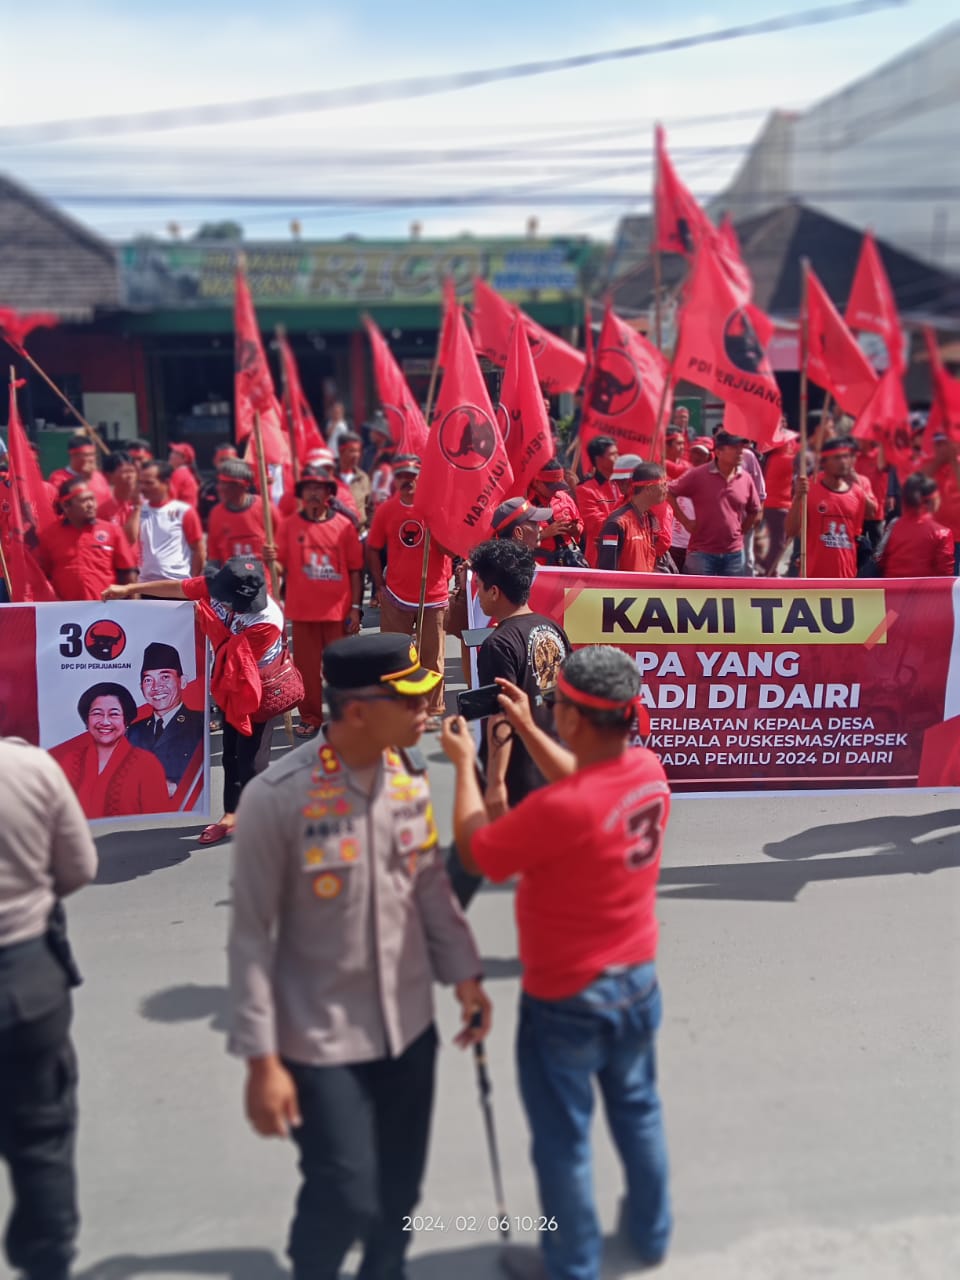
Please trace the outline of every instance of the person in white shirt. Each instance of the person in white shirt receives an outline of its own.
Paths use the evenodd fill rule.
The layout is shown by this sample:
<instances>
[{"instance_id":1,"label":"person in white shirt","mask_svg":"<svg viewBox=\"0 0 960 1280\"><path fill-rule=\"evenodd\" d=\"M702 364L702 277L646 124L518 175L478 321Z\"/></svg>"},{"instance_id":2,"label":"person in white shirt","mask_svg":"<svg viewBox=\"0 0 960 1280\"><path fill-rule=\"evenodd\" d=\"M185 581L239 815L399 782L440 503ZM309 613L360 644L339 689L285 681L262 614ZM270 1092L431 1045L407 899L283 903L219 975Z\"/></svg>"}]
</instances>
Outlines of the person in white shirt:
<instances>
[{"instance_id":1,"label":"person in white shirt","mask_svg":"<svg viewBox=\"0 0 960 1280\"><path fill-rule=\"evenodd\" d=\"M326 425L326 436L327 444L334 456L338 456L340 438L351 430L350 426L346 418L344 406L341 401L335 401L331 408L331 413Z\"/></svg>"},{"instance_id":2,"label":"person in white shirt","mask_svg":"<svg viewBox=\"0 0 960 1280\"><path fill-rule=\"evenodd\" d=\"M140 520L141 578L145 581L156 579L184 580L202 575L206 557L205 540L201 523L195 508L186 502L170 498L170 485L173 469L168 462L154 461L142 467L140 475L140 491L144 500Z\"/></svg>"}]
</instances>

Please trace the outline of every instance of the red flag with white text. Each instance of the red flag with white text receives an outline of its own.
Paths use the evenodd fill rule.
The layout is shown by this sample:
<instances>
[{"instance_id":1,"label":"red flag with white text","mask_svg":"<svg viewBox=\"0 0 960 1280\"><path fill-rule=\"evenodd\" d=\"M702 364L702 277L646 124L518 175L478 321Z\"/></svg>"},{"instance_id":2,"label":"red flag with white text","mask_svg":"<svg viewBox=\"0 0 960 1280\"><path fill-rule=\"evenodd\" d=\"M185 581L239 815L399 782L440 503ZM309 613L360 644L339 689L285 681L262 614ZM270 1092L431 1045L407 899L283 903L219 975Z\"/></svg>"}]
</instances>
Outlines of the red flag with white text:
<instances>
[{"instance_id":1,"label":"red flag with white text","mask_svg":"<svg viewBox=\"0 0 960 1280\"><path fill-rule=\"evenodd\" d=\"M19 415L16 397L16 383L11 380L9 393L8 444L8 472L0 483L0 537L9 574L8 590L11 602L32 602L55 601L58 597L34 557L40 535L56 518L38 463L29 446Z\"/></svg>"},{"instance_id":2,"label":"red flag with white text","mask_svg":"<svg viewBox=\"0 0 960 1280\"><path fill-rule=\"evenodd\" d=\"M696 256L678 326L678 339L674 368L674 382L689 381L716 395L735 410L730 416L737 432L755 441L762 449L771 448L778 437L782 408L781 394L766 353L764 339L772 330L771 321L750 302L750 290L732 279L718 256L705 250Z\"/></svg>"},{"instance_id":3,"label":"red flag with white text","mask_svg":"<svg viewBox=\"0 0 960 1280\"><path fill-rule=\"evenodd\" d=\"M616 440L619 452L638 454L646 460L658 455L657 422L668 372L668 361L656 347L617 316L608 303L600 335L596 342L583 409L581 439L584 450L589 441L599 435L607 435ZM672 411L672 394L669 388L663 405L662 422L668 422Z\"/></svg>"},{"instance_id":4,"label":"red flag with white text","mask_svg":"<svg viewBox=\"0 0 960 1280\"><path fill-rule=\"evenodd\" d=\"M548 394L576 391L582 383L586 365L584 354L540 325L519 308L504 298L479 276L474 283L474 304L472 314L473 340L476 351L501 367L505 367L509 355L514 327L520 321L530 346L539 383Z\"/></svg>"},{"instance_id":5,"label":"red flag with white text","mask_svg":"<svg viewBox=\"0 0 960 1280\"><path fill-rule=\"evenodd\" d=\"M442 546L457 555L466 556L471 548L491 536L491 512L512 492L513 475L496 418L463 318L462 310L458 305L449 320L448 360L424 454L415 504L431 533Z\"/></svg>"},{"instance_id":6,"label":"red flag with white text","mask_svg":"<svg viewBox=\"0 0 960 1280\"><path fill-rule=\"evenodd\" d=\"M402 372L381 331L369 316L364 316L364 322L371 345L374 377L381 408L387 421L397 453L422 456L428 433L427 424Z\"/></svg>"},{"instance_id":7,"label":"red flag with white text","mask_svg":"<svg viewBox=\"0 0 960 1280\"><path fill-rule=\"evenodd\" d=\"M235 310L235 405L237 440L242 445L253 433L254 414L259 412L265 458L269 465L290 465L290 451L283 425L283 417L266 357L247 280L243 268L239 267L236 274Z\"/></svg>"},{"instance_id":8,"label":"red flag with white text","mask_svg":"<svg viewBox=\"0 0 960 1280\"><path fill-rule=\"evenodd\" d=\"M878 378L865 354L835 307L812 268L807 269L807 371L810 379L831 394L845 413L857 417L865 408L876 390Z\"/></svg>"},{"instance_id":9,"label":"red flag with white text","mask_svg":"<svg viewBox=\"0 0 960 1280\"><path fill-rule=\"evenodd\" d=\"M894 294L873 235L868 231L864 236L845 313L846 324L853 330L863 330L883 337L889 360L889 367L901 375L905 372L904 341Z\"/></svg>"},{"instance_id":10,"label":"red flag with white text","mask_svg":"<svg viewBox=\"0 0 960 1280\"><path fill-rule=\"evenodd\" d=\"M508 496L526 495L527 489L545 461L554 454L549 420L537 376L531 350L522 326L515 324L511 347L501 385L500 400L496 410L498 423L513 473L513 484Z\"/></svg>"}]
</instances>

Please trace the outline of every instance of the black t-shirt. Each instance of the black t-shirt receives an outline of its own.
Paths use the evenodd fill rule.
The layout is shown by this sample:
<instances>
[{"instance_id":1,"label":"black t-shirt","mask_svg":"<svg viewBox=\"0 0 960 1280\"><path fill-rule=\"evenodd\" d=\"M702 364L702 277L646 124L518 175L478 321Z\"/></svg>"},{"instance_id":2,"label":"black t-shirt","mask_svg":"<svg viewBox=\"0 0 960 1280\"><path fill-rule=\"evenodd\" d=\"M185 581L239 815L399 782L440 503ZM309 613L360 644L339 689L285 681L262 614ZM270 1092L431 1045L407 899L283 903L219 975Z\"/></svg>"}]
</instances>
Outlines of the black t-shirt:
<instances>
[{"instance_id":1,"label":"black t-shirt","mask_svg":"<svg viewBox=\"0 0 960 1280\"><path fill-rule=\"evenodd\" d=\"M554 688L560 664L571 651L566 635L558 625L542 615L531 613L509 618L500 623L478 651L478 673L480 686L491 684L497 676L505 677L525 691L529 698L536 724L548 733L553 733L553 712L543 701L543 693ZM546 781L519 738L515 736L505 777L510 807L515 806L530 792L544 785ZM484 721L479 760L485 771L487 762L486 722Z\"/></svg>"}]
</instances>

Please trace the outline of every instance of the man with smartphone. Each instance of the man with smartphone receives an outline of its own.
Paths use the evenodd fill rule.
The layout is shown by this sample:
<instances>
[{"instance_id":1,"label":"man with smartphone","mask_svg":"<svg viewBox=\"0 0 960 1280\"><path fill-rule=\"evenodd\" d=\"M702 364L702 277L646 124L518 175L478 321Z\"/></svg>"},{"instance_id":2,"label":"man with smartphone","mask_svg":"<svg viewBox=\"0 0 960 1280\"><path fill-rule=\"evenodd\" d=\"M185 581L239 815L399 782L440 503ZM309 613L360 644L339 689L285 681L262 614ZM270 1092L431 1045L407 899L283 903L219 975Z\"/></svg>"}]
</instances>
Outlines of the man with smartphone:
<instances>
[{"instance_id":1,"label":"man with smartphone","mask_svg":"<svg viewBox=\"0 0 960 1280\"><path fill-rule=\"evenodd\" d=\"M495 539L479 545L471 554L470 563L478 584L479 607L497 624L478 651L478 673L481 690L503 677L527 692L536 724L546 732L552 732L552 713L544 698L555 686L558 668L571 649L566 633L552 620L531 610L528 600L536 568L533 551L518 541ZM491 817L499 817L545 783L545 778L520 739L513 735L501 714L490 715L483 721L479 759L485 779L484 800ZM458 899L466 908L482 882L482 877L469 875L454 857L449 868ZM490 709L496 709L495 694Z\"/></svg>"}]
</instances>

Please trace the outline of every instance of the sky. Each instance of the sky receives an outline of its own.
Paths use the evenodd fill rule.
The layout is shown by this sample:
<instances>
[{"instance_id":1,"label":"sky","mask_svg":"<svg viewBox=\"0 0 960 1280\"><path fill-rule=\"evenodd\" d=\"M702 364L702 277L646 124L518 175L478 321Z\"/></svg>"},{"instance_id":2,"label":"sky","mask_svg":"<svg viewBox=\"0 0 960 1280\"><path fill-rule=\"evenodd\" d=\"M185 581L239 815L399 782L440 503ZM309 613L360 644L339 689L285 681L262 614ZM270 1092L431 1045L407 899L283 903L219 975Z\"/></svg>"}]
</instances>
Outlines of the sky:
<instances>
[{"instance_id":1,"label":"sky","mask_svg":"<svg viewBox=\"0 0 960 1280\"><path fill-rule=\"evenodd\" d=\"M0 84L0 172L29 186L111 240L149 234L166 237L171 221L188 237L202 221L238 220L250 239L288 239L291 218L298 219L305 239L404 238L417 220L425 237L524 234L528 217L538 218L540 234L610 238L620 217L649 206L652 120L663 120L677 168L697 195L716 193L730 179L770 109L801 110L918 44L955 19L953 0L912 0L844 21L423 97L226 124L38 142L10 134L14 126L317 91L410 77L433 76L645 44L831 5L831 0L677 0L668 6L643 1L489 0L476 8L447 0L287 1L282 7L244 0L170 0L160 7L140 0L56 0L33 6L0 0L0 25L8 51ZM504 207L488 201L506 192L514 201ZM318 208L307 197L347 202ZM238 206L239 194L265 203ZM373 208L355 203L364 197L382 202Z\"/></svg>"}]
</instances>

